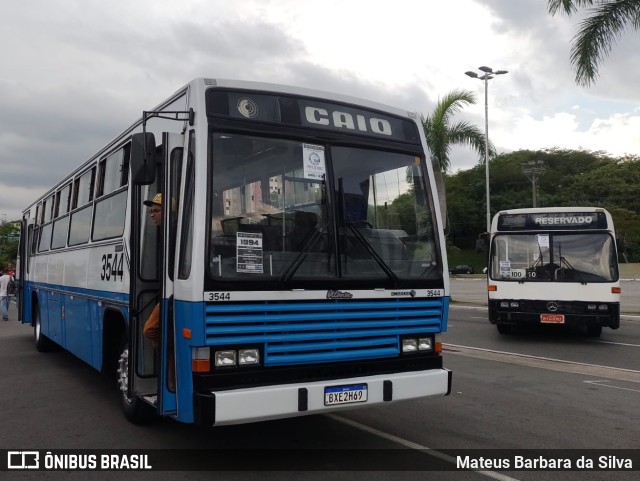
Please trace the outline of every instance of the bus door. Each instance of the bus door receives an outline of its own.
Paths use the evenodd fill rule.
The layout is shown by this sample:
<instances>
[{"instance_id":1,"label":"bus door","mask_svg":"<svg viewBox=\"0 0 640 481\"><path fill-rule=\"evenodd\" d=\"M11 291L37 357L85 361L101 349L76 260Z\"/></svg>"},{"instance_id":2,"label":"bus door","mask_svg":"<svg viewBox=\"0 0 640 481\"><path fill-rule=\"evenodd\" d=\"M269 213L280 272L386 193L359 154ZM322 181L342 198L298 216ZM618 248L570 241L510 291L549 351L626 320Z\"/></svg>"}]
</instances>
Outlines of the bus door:
<instances>
[{"instance_id":1,"label":"bus door","mask_svg":"<svg viewBox=\"0 0 640 481\"><path fill-rule=\"evenodd\" d=\"M134 185L132 216L133 220L132 232L136 237L131 248L135 253L132 265L137 267L131 274L131 290L132 308L130 336L130 345L135 346L133 360L129 364L134 393L148 401L153 403L160 414L175 414L177 407L174 345L175 341L173 315L173 268L180 185L182 157L182 135L164 133L162 143L155 153L156 170L155 181L148 185ZM159 309L160 327L160 340L154 345L144 334L144 326L157 305ZM145 205L144 201L152 201L161 199L161 204ZM150 214L160 208L163 215ZM130 368L135 364L135 372Z\"/></svg>"},{"instance_id":2,"label":"bus door","mask_svg":"<svg viewBox=\"0 0 640 481\"><path fill-rule=\"evenodd\" d=\"M133 184L131 205L130 270L129 356L128 369L129 390L132 398L135 394L158 407L158 385L156 362L159 351L143 334L144 324L158 303L162 311L161 281L163 232L161 227L155 225L150 214L151 207L145 206L144 201L151 199L159 192L163 181L162 169L158 165L153 183ZM154 162L158 157L155 147L148 146L150 162Z\"/></svg>"},{"instance_id":3,"label":"bus door","mask_svg":"<svg viewBox=\"0 0 640 481\"><path fill-rule=\"evenodd\" d=\"M30 307L25 305L25 299L28 298L25 294L25 285L27 278L27 273L30 260L29 256L30 252L31 238L33 234L33 221L29 222L28 217L23 217L21 224L21 228L15 277L17 288L16 295L16 299L18 314L18 322L30 322L24 318L25 306L29 309L25 312L30 312Z\"/></svg>"},{"instance_id":4,"label":"bus door","mask_svg":"<svg viewBox=\"0 0 640 481\"><path fill-rule=\"evenodd\" d=\"M176 390L181 381L176 377L176 367L175 346L176 338L174 318L174 272L176 256L176 240L178 229L178 220L182 179L182 169L184 136L180 134L164 133L162 138L163 152L162 164L164 173L163 202L163 218L165 219L163 232L162 285L163 308L161 312L162 341L161 345L159 390L161 402L159 404L162 414L173 414L177 412L177 403Z\"/></svg>"},{"instance_id":5,"label":"bus door","mask_svg":"<svg viewBox=\"0 0 640 481\"><path fill-rule=\"evenodd\" d=\"M154 136L148 132L145 136L136 133L132 138L132 195L130 248L131 252L130 289L130 308L128 382L129 395L138 397L153 405L160 414L171 414L177 412L176 395L173 322L173 265L179 195L183 135L163 133L162 144L156 148ZM156 345L144 336L144 326L157 305L159 312L161 335ZM158 204L145 205L145 201L157 201L161 195L161 218L157 214ZM143 162L142 144L147 157Z\"/></svg>"}]
</instances>

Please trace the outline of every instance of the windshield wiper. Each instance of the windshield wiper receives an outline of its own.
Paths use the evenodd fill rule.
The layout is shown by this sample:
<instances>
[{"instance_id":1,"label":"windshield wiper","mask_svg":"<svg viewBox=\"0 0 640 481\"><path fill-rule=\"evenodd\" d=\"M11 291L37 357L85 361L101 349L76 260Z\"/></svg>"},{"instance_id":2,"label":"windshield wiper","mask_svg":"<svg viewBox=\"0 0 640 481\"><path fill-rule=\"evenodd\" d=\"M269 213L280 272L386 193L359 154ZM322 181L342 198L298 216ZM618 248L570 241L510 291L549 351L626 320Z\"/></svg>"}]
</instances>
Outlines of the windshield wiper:
<instances>
[{"instance_id":1,"label":"windshield wiper","mask_svg":"<svg viewBox=\"0 0 640 481\"><path fill-rule=\"evenodd\" d=\"M305 241L300 253L296 257L287 271L282 275L281 281L287 283L290 279L300 267L311 250L322 236L322 232L319 230L314 230L307 240Z\"/></svg>"},{"instance_id":2,"label":"windshield wiper","mask_svg":"<svg viewBox=\"0 0 640 481\"><path fill-rule=\"evenodd\" d=\"M368 252L389 278L391 278L394 282L398 283L399 279L397 276L388 266L358 229L354 223L347 223L348 226L354 234L359 241L364 245Z\"/></svg>"},{"instance_id":3,"label":"windshield wiper","mask_svg":"<svg viewBox=\"0 0 640 481\"><path fill-rule=\"evenodd\" d=\"M568 270L572 272L580 283L584 285L588 284L587 283L584 279L584 278L581 272L573 267L566 259L564 256L560 256L560 261L561 265L560 269L564 269L564 272ZM561 267L564 266L566 267Z\"/></svg>"}]
</instances>

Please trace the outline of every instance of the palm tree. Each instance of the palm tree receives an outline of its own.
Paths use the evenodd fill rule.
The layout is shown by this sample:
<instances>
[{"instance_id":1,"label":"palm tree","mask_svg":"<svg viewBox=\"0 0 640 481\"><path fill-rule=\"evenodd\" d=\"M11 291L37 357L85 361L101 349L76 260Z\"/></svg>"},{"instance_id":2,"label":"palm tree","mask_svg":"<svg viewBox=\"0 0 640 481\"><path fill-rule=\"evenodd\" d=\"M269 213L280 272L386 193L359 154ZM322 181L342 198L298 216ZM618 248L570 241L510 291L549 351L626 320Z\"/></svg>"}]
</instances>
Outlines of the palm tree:
<instances>
[{"instance_id":1,"label":"palm tree","mask_svg":"<svg viewBox=\"0 0 640 481\"><path fill-rule=\"evenodd\" d=\"M441 217L446 228L448 223L447 218L446 196L444 181L444 175L450 167L451 163L449 156L451 147L457 144L470 146L477 151L481 159L484 159L485 149L485 136L479 128L466 121L462 121L452 124L450 122L452 116L461 110L463 106L476 103L473 93L463 90L453 90L438 101L434 110L430 115L421 118L428 148L431 154L435 180L441 211ZM493 146L489 141L489 156L496 155ZM409 170L406 176L410 176Z\"/></svg>"},{"instance_id":2,"label":"palm tree","mask_svg":"<svg viewBox=\"0 0 640 481\"><path fill-rule=\"evenodd\" d=\"M576 72L576 84L583 86L589 86L598 75L598 66L601 61L611 51L613 42L618 39L627 25L631 24L637 31L640 27L640 2L636 0L548 0L548 11L553 16L559 11L569 16L577 12L579 7L587 7L589 16L581 22L579 31L572 41L570 60Z\"/></svg>"},{"instance_id":3,"label":"palm tree","mask_svg":"<svg viewBox=\"0 0 640 481\"><path fill-rule=\"evenodd\" d=\"M443 98L439 100L433 112L426 117L422 117L422 122L427 144L431 152L434 169L442 173L446 173L450 167L451 163L449 156L450 150L453 145L467 145L477 151L482 160L485 156L485 137L483 132L476 126L466 121L462 121L451 124L451 117L461 110L463 106L476 103L473 93L463 90L453 90ZM491 142L489 142L489 151L490 157L495 155L495 150Z\"/></svg>"}]
</instances>

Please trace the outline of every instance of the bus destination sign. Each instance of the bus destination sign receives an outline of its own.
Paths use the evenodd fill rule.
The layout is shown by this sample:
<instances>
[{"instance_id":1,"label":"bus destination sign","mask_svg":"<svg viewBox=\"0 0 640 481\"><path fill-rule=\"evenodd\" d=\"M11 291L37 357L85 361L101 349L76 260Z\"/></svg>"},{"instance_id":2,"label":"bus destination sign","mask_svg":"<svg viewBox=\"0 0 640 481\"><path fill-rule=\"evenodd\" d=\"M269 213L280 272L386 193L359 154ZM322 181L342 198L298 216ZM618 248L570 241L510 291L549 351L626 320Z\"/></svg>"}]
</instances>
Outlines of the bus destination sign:
<instances>
[{"instance_id":1,"label":"bus destination sign","mask_svg":"<svg viewBox=\"0 0 640 481\"><path fill-rule=\"evenodd\" d=\"M414 122L408 119L376 111L339 103L304 98L288 97L249 92L241 92L212 89L207 93L207 115L228 117L241 120L312 128L332 131L338 133L346 133L381 139L420 144L419 132Z\"/></svg>"},{"instance_id":2,"label":"bus destination sign","mask_svg":"<svg viewBox=\"0 0 640 481\"><path fill-rule=\"evenodd\" d=\"M606 218L603 212L542 212L538 213L500 214L498 221L498 230L503 231L520 231L544 229L548 230L585 229L607 229L607 223Z\"/></svg>"}]
</instances>

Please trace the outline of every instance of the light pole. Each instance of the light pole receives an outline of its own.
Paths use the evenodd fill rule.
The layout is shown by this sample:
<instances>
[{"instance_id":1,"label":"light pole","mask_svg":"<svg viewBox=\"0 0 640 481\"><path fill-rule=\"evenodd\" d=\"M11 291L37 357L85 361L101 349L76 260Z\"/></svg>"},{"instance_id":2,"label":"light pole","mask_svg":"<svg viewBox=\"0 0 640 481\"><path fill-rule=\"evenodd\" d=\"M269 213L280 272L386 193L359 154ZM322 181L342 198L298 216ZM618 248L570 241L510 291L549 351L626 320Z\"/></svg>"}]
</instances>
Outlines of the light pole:
<instances>
[{"instance_id":1,"label":"light pole","mask_svg":"<svg viewBox=\"0 0 640 481\"><path fill-rule=\"evenodd\" d=\"M509 73L505 70L492 70L492 68L485 66L478 67L484 73L479 76L476 72L470 71L464 72L467 76L484 81L485 97L485 160L486 194L486 233L490 232L491 223L490 200L489 171L489 147L488 124L488 80L492 79L494 75L499 75Z\"/></svg>"},{"instance_id":2,"label":"light pole","mask_svg":"<svg viewBox=\"0 0 640 481\"><path fill-rule=\"evenodd\" d=\"M523 166L523 172L528 179L532 182L533 202L533 208L537 207L537 182L539 177L542 177L546 171L543 160L536 160L527 162Z\"/></svg>"}]
</instances>

